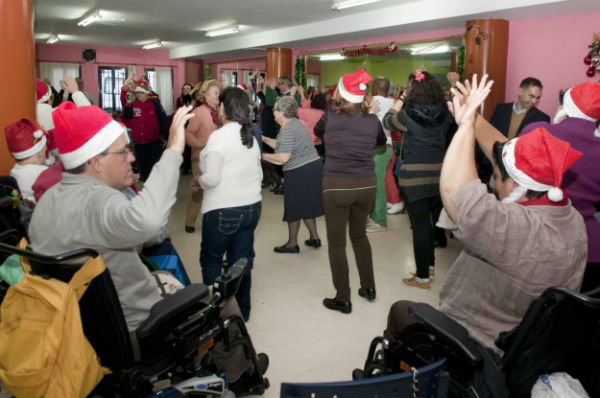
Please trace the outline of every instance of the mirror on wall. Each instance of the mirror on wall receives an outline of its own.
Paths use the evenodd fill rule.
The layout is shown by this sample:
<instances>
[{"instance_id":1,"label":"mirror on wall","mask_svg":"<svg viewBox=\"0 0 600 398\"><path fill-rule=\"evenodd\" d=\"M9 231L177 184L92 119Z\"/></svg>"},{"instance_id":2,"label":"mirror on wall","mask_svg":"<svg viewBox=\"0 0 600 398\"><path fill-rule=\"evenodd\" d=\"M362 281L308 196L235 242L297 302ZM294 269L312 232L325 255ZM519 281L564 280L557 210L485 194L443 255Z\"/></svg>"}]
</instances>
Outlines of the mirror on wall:
<instances>
[{"instance_id":1,"label":"mirror on wall","mask_svg":"<svg viewBox=\"0 0 600 398\"><path fill-rule=\"evenodd\" d=\"M392 86L390 95L396 87L405 85L409 74L422 67L437 78L443 89L449 89L449 84L445 75L449 72L457 70L457 54L463 44L461 35L441 40L396 45L399 50L382 55L365 54L356 56L340 56L340 49L335 49L308 54L307 61L307 85L327 89L335 86L342 75L346 73L353 72L363 66L372 77L383 76L389 78ZM346 53L355 53L359 51L353 51L347 49ZM385 48L385 44L374 48ZM382 53L386 51L378 51Z\"/></svg>"}]
</instances>

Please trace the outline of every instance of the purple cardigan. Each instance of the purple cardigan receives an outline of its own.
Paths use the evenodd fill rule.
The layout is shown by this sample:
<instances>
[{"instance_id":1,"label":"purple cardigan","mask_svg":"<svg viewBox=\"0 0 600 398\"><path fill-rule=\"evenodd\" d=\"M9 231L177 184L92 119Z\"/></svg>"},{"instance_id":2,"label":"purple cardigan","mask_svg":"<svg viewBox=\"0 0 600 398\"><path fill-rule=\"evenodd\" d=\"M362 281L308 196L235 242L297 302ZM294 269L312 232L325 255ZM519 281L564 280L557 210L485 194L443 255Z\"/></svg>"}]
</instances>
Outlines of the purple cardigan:
<instances>
[{"instance_id":1,"label":"purple cardigan","mask_svg":"<svg viewBox=\"0 0 600 398\"><path fill-rule=\"evenodd\" d=\"M600 205L600 138L594 135L595 123L584 119L567 117L561 123L552 125L544 122L534 123L526 126L521 134L525 134L539 127L543 127L555 136L570 143L573 148L584 154L564 175L562 187L568 189L568 195L573 205L583 216L586 227L588 239L588 262L600 262L600 209L595 208Z\"/></svg>"}]
</instances>

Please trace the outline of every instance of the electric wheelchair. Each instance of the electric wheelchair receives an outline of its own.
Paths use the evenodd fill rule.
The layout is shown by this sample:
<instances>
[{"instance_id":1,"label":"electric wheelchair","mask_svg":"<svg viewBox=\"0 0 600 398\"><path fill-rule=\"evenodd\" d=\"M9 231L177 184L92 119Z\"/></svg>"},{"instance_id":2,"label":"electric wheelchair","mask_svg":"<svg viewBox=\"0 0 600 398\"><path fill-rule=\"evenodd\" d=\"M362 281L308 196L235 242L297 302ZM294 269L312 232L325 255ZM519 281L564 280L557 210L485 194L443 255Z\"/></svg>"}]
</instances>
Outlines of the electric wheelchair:
<instances>
[{"instance_id":1,"label":"electric wheelchair","mask_svg":"<svg viewBox=\"0 0 600 398\"><path fill-rule=\"evenodd\" d=\"M421 366L433 363L442 358L446 359L450 380L449 397L530 397L532 387L540 375L556 372L566 372L581 382L590 397L600 396L600 360L600 287L584 294L562 287L551 287L531 304L520 324L511 331L501 333L495 343L504 353L502 357L472 339L465 328L430 305L422 303L413 303L408 310L418 319L417 323L404 329L397 344L391 344L385 337L377 337L372 341L363 369L357 369L352 373L355 379L370 378L402 372L409 366Z\"/></svg>"},{"instance_id":2,"label":"electric wheelchair","mask_svg":"<svg viewBox=\"0 0 600 398\"><path fill-rule=\"evenodd\" d=\"M106 376L90 395L96 397L122 397L233 396L232 391L239 395L249 394L260 395L269 387L269 380L263 376L269 361L265 354L257 355L243 320L240 315L221 316L223 302L235 295L248 261L242 258L222 272L213 285L212 299L205 303L209 295L208 286L201 284L193 284L162 300L153 306L149 316L134 333L130 334L108 269L93 279L79 303L84 333L96 352L102 365L114 372ZM72 262L100 255L93 249L81 249L55 256L45 256L29 250L22 250L4 243L0 243L0 252L28 257L33 273L46 278L54 278L68 282L81 265ZM243 353L244 361L251 364L240 379L228 386L225 374L217 367L212 355L217 345L225 356L235 350ZM6 231L0 235L0 242L5 237L16 231ZM161 391L152 392L160 385L166 386Z\"/></svg>"}]
</instances>

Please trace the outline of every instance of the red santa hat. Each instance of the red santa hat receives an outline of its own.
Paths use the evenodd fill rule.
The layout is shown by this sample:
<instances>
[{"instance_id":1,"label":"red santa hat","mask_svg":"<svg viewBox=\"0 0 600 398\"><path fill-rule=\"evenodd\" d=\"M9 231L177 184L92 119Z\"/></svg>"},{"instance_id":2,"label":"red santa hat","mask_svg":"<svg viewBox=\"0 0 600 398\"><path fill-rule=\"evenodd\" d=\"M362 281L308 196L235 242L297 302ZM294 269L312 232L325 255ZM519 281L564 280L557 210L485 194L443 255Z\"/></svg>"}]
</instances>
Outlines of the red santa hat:
<instances>
[{"instance_id":1,"label":"red santa hat","mask_svg":"<svg viewBox=\"0 0 600 398\"><path fill-rule=\"evenodd\" d=\"M51 130L45 131L44 130L44 134L46 139L46 146L48 151L55 155L58 155L58 151L54 137L54 129Z\"/></svg>"},{"instance_id":2,"label":"red santa hat","mask_svg":"<svg viewBox=\"0 0 600 398\"><path fill-rule=\"evenodd\" d=\"M566 116L584 119L594 122L600 118L600 83L592 82L584 82L586 83L579 84L566 91L563 100L563 110Z\"/></svg>"},{"instance_id":3,"label":"red santa hat","mask_svg":"<svg viewBox=\"0 0 600 398\"><path fill-rule=\"evenodd\" d=\"M504 202L512 202L524 195L528 189L541 192L547 192L548 199L553 202L562 202L564 195L561 186L564 172L570 168L583 154L571 148L569 143L555 137L543 128L538 128L525 135L513 139L505 144L502 155L503 163L509 176L519 185L512 199Z\"/></svg>"},{"instance_id":4,"label":"red santa hat","mask_svg":"<svg viewBox=\"0 0 600 398\"><path fill-rule=\"evenodd\" d=\"M340 94L343 98L352 103L360 103L363 101L367 88L367 84L373 79L364 69L360 69L355 72L343 75L339 80L338 87L337 87Z\"/></svg>"},{"instance_id":5,"label":"red santa hat","mask_svg":"<svg viewBox=\"0 0 600 398\"><path fill-rule=\"evenodd\" d=\"M143 79L139 79L137 82L137 83L136 87L134 91L148 94L151 92L149 82Z\"/></svg>"},{"instance_id":6,"label":"red santa hat","mask_svg":"<svg viewBox=\"0 0 600 398\"><path fill-rule=\"evenodd\" d=\"M9 125L5 129L5 135L9 151L10 151L15 159L20 160L25 159L34 155L41 151L46 143L46 138L43 132L36 123L24 118L13 124Z\"/></svg>"},{"instance_id":7,"label":"red santa hat","mask_svg":"<svg viewBox=\"0 0 600 398\"><path fill-rule=\"evenodd\" d=\"M248 89L248 86L242 83L240 84L238 84L237 87L245 91L249 90Z\"/></svg>"},{"instance_id":8,"label":"red santa hat","mask_svg":"<svg viewBox=\"0 0 600 398\"><path fill-rule=\"evenodd\" d=\"M36 79L36 99L38 103L44 103L49 100L50 97L52 93L50 87L44 82Z\"/></svg>"},{"instance_id":9,"label":"red santa hat","mask_svg":"<svg viewBox=\"0 0 600 398\"><path fill-rule=\"evenodd\" d=\"M54 138L61 159L66 170L70 170L79 166L104 151L123 134L127 137L125 128L115 121L107 113L97 106L88 106L76 107L74 103L68 101L62 103L53 113L53 120L55 125Z\"/></svg>"}]
</instances>

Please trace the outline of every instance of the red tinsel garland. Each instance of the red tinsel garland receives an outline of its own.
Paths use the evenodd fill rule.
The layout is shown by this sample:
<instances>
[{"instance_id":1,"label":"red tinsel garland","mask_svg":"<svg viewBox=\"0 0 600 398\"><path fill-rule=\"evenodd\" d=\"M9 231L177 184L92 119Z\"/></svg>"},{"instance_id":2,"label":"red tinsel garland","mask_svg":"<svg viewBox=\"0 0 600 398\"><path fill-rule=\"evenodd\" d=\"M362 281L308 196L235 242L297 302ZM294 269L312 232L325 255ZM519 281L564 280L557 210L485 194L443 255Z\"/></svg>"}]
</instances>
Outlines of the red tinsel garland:
<instances>
[{"instance_id":1,"label":"red tinsel garland","mask_svg":"<svg viewBox=\"0 0 600 398\"><path fill-rule=\"evenodd\" d=\"M352 50L348 50L341 48L340 55L347 57L356 57L366 55L371 55L380 56L399 51L399 47L395 42L391 42L389 45L383 48L369 48L365 45L358 49Z\"/></svg>"}]
</instances>

